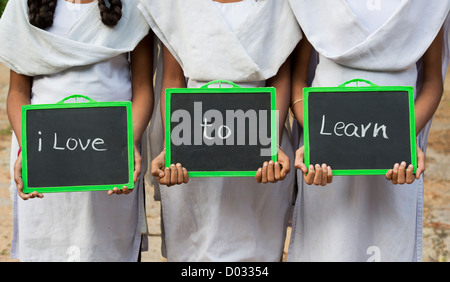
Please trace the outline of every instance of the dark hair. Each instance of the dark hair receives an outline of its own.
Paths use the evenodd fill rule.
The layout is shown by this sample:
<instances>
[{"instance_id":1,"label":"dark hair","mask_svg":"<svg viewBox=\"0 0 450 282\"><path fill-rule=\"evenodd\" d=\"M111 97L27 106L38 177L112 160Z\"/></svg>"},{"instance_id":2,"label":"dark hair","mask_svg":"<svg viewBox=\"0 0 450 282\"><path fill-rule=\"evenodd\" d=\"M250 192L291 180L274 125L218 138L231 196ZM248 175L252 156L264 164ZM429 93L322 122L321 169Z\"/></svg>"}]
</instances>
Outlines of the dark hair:
<instances>
[{"instance_id":1,"label":"dark hair","mask_svg":"<svg viewBox=\"0 0 450 282\"><path fill-rule=\"evenodd\" d=\"M57 0L28 0L27 2L29 10L28 13L29 18L29 22L33 25L39 28L44 29L51 27L53 23L54 14L57 2ZM100 12L101 19L104 24L110 27L116 26L122 15L122 4L121 0L108 0L109 4L108 6L105 0L98 0L98 4Z\"/></svg>"}]
</instances>

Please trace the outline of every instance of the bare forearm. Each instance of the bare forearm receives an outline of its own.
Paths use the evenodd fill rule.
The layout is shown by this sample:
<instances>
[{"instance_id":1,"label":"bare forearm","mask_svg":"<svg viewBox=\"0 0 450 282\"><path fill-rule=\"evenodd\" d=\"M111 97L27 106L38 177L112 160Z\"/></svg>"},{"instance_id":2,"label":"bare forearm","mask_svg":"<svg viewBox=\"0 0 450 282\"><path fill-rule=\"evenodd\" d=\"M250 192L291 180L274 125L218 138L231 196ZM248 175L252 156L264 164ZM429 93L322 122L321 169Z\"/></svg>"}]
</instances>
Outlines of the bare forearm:
<instances>
[{"instance_id":1,"label":"bare forearm","mask_svg":"<svg viewBox=\"0 0 450 282\"><path fill-rule=\"evenodd\" d=\"M143 134L152 116L154 103L153 82L153 34L149 33L146 37L142 39L131 55L132 86L133 90L132 107L133 122L134 144L137 146L140 142Z\"/></svg>"},{"instance_id":2,"label":"bare forearm","mask_svg":"<svg viewBox=\"0 0 450 282\"><path fill-rule=\"evenodd\" d=\"M291 61L288 58L285 63L281 66L276 76L275 76L267 81L267 86L271 86L276 88L276 107L278 115L278 141L280 146L282 139L283 133L288 111L289 110L291 91L290 68Z\"/></svg>"},{"instance_id":3,"label":"bare forearm","mask_svg":"<svg viewBox=\"0 0 450 282\"><path fill-rule=\"evenodd\" d=\"M291 108L294 116L301 126L303 126L303 88L307 87L308 68L309 68L310 59L312 52L312 47L305 37L304 37L296 48L294 52L293 60L292 83Z\"/></svg>"},{"instance_id":4,"label":"bare forearm","mask_svg":"<svg viewBox=\"0 0 450 282\"><path fill-rule=\"evenodd\" d=\"M26 76L22 76L12 71L10 73L10 87L7 98L7 112L10 124L18 140L19 144L21 144L21 106L30 104L31 96L31 78Z\"/></svg>"},{"instance_id":5,"label":"bare forearm","mask_svg":"<svg viewBox=\"0 0 450 282\"><path fill-rule=\"evenodd\" d=\"M442 61L441 63L442 54L443 34L441 30L422 58L423 76L423 83L419 94L418 92L415 103L416 129L416 134L418 134L425 126L434 114L440 102L443 92L442 67Z\"/></svg>"},{"instance_id":6,"label":"bare forearm","mask_svg":"<svg viewBox=\"0 0 450 282\"><path fill-rule=\"evenodd\" d=\"M164 67L162 85L161 89L160 104L161 118L164 128L165 124L165 93L166 89L171 88L186 88L186 83L183 71L179 64L167 48L163 45L163 59Z\"/></svg>"},{"instance_id":7,"label":"bare forearm","mask_svg":"<svg viewBox=\"0 0 450 282\"><path fill-rule=\"evenodd\" d=\"M151 118L153 112L154 100L153 93L152 89L144 89L139 90L145 92L140 95L134 95L132 102L133 127L134 140L134 144L137 146L140 142L143 134L146 129Z\"/></svg>"},{"instance_id":8,"label":"bare forearm","mask_svg":"<svg viewBox=\"0 0 450 282\"><path fill-rule=\"evenodd\" d=\"M429 120L432 118L438 107L443 93L443 88L438 85L434 84L424 85L420 94L415 103L415 116L416 130L416 134L419 134L421 130L425 127Z\"/></svg>"}]
</instances>

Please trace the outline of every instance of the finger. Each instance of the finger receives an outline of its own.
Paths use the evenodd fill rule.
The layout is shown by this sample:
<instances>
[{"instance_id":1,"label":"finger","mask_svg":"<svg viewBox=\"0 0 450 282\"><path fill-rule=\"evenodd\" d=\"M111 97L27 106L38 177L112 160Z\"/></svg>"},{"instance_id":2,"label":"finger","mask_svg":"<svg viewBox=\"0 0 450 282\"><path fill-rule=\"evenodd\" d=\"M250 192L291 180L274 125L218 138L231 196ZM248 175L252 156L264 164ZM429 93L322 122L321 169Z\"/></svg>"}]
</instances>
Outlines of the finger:
<instances>
[{"instance_id":1,"label":"finger","mask_svg":"<svg viewBox=\"0 0 450 282\"><path fill-rule=\"evenodd\" d=\"M283 179L284 177L282 178L281 175L281 167L279 163L280 162L275 162L274 167L274 176L275 180L278 180Z\"/></svg>"},{"instance_id":2,"label":"finger","mask_svg":"<svg viewBox=\"0 0 450 282\"><path fill-rule=\"evenodd\" d=\"M170 176L171 178L170 168L166 167L165 169L164 167L164 176L160 178L160 183L163 184L170 186Z\"/></svg>"},{"instance_id":3,"label":"finger","mask_svg":"<svg viewBox=\"0 0 450 282\"><path fill-rule=\"evenodd\" d=\"M271 160L268 165L267 170L267 178L268 182L273 182L271 183L275 182L274 171L274 162Z\"/></svg>"},{"instance_id":4,"label":"finger","mask_svg":"<svg viewBox=\"0 0 450 282\"><path fill-rule=\"evenodd\" d=\"M418 147L417 148L417 168L415 176L416 176L416 179L419 179L422 173L424 173L426 168L425 163L425 155L423 151Z\"/></svg>"},{"instance_id":5,"label":"finger","mask_svg":"<svg viewBox=\"0 0 450 282\"><path fill-rule=\"evenodd\" d=\"M189 176L188 172L186 168L183 168L183 177L184 183L188 183L189 181Z\"/></svg>"},{"instance_id":6,"label":"finger","mask_svg":"<svg viewBox=\"0 0 450 282\"><path fill-rule=\"evenodd\" d=\"M330 166L328 166L327 169L327 182L330 183L332 182L333 178L333 174L332 170Z\"/></svg>"},{"instance_id":7,"label":"finger","mask_svg":"<svg viewBox=\"0 0 450 282\"><path fill-rule=\"evenodd\" d=\"M327 166L326 164L322 164L321 173L322 173L321 182L321 186L325 186L327 183L328 173Z\"/></svg>"},{"instance_id":8,"label":"finger","mask_svg":"<svg viewBox=\"0 0 450 282\"><path fill-rule=\"evenodd\" d=\"M164 169L164 163L165 151L162 151L151 163L151 173L153 176L162 177L163 177Z\"/></svg>"},{"instance_id":9,"label":"finger","mask_svg":"<svg viewBox=\"0 0 450 282\"><path fill-rule=\"evenodd\" d=\"M406 171L406 183L409 184L413 183L415 178L413 172L413 167L414 169L413 165L409 165Z\"/></svg>"},{"instance_id":10,"label":"finger","mask_svg":"<svg viewBox=\"0 0 450 282\"><path fill-rule=\"evenodd\" d=\"M134 189L126 187L125 185L122 190L124 194L128 194L132 193Z\"/></svg>"},{"instance_id":11,"label":"finger","mask_svg":"<svg viewBox=\"0 0 450 282\"><path fill-rule=\"evenodd\" d=\"M122 190L118 189L120 188L114 187L112 190L113 194L115 194L119 195L123 193Z\"/></svg>"},{"instance_id":12,"label":"finger","mask_svg":"<svg viewBox=\"0 0 450 282\"><path fill-rule=\"evenodd\" d=\"M261 183L262 179L262 168L259 168L256 173L255 176L256 181L257 183Z\"/></svg>"},{"instance_id":13,"label":"finger","mask_svg":"<svg viewBox=\"0 0 450 282\"><path fill-rule=\"evenodd\" d=\"M268 180L267 177L268 163L266 162L264 162L262 170L262 183L267 183Z\"/></svg>"},{"instance_id":14,"label":"finger","mask_svg":"<svg viewBox=\"0 0 450 282\"><path fill-rule=\"evenodd\" d=\"M385 175L387 180L392 180L393 174L393 170L391 169L389 169L386 174L387 175Z\"/></svg>"},{"instance_id":15,"label":"finger","mask_svg":"<svg viewBox=\"0 0 450 282\"><path fill-rule=\"evenodd\" d=\"M315 175L315 171L313 165L311 165L310 164L309 169L307 176L305 173L304 176L305 182L309 185L311 185L313 182Z\"/></svg>"},{"instance_id":16,"label":"finger","mask_svg":"<svg viewBox=\"0 0 450 282\"><path fill-rule=\"evenodd\" d=\"M27 200L29 199L31 195L29 194L24 193L23 190L24 187L22 177L21 164L19 160L14 164L14 180L16 184L16 187L19 197L23 199L23 200Z\"/></svg>"},{"instance_id":17,"label":"finger","mask_svg":"<svg viewBox=\"0 0 450 282\"><path fill-rule=\"evenodd\" d=\"M322 173L321 166L317 164L316 163L315 169L316 173L314 178L314 182L312 182L316 185L320 185L321 183L322 177Z\"/></svg>"},{"instance_id":18,"label":"finger","mask_svg":"<svg viewBox=\"0 0 450 282\"><path fill-rule=\"evenodd\" d=\"M400 165L398 171L397 184L405 184L405 179L406 175L405 174L406 166L406 162L402 161Z\"/></svg>"},{"instance_id":19,"label":"finger","mask_svg":"<svg viewBox=\"0 0 450 282\"><path fill-rule=\"evenodd\" d=\"M171 175L170 180L170 184L177 184L177 180L178 178L177 173L177 169L175 165L173 164L171 164L170 167L170 171Z\"/></svg>"},{"instance_id":20,"label":"finger","mask_svg":"<svg viewBox=\"0 0 450 282\"><path fill-rule=\"evenodd\" d=\"M281 170L280 175L281 179L284 179L286 176L290 171L290 162L288 158L285 162L284 160L282 164L280 161ZM306 166L304 167L306 168ZM304 170L306 171L306 169Z\"/></svg>"},{"instance_id":21,"label":"finger","mask_svg":"<svg viewBox=\"0 0 450 282\"><path fill-rule=\"evenodd\" d=\"M177 176L177 184L182 184L184 182L183 178L184 176L182 168L182 165L179 163L176 164Z\"/></svg>"},{"instance_id":22,"label":"finger","mask_svg":"<svg viewBox=\"0 0 450 282\"><path fill-rule=\"evenodd\" d=\"M307 168L305 164L304 163L304 150L303 146L296 151L296 155L294 163L294 167L301 170L304 174L305 173L307 172Z\"/></svg>"},{"instance_id":23,"label":"finger","mask_svg":"<svg viewBox=\"0 0 450 282\"><path fill-rule=\"evenodd\" d=\"M28 194L30 198L42 198L45 196L41 193L36 192L38 191L33 191L32 193Z\"/></svg>"},{"instance_id":24,"label":"finger","mask_svg":"<svg viewBox=\"0 0 450 282\"><path fill-rule=\"evenodd\" d=\"M41 193L36 192L38 191L34 191L31 193L27 194L22 192L22 196L23 195L25 200L27 199L38 198L42 198L45 196Z\"/></svg>"},{"instance_id":25,"label":"finger","mask_svg":"<svg viewBox=\"0 0 450 282\"><path fill-rule=\"evenodd\" d=\"M137 157L135 157L135 165L134 170L133 179L135 183L138 181L139 176L141 173L141 159L140 155Z\"/></svg>"},{"instance_id":26,"label":"finger","mask_svg":"<svg viewBox=\"0 0 450 282\"><path fill-rule=\"evenodd\" d=\"M399 165L400 164L396 163L393 168L392 181L393 184L397 184L398 183L397 179L398 181L398 173Z\"/></svg>"}]
</instances>

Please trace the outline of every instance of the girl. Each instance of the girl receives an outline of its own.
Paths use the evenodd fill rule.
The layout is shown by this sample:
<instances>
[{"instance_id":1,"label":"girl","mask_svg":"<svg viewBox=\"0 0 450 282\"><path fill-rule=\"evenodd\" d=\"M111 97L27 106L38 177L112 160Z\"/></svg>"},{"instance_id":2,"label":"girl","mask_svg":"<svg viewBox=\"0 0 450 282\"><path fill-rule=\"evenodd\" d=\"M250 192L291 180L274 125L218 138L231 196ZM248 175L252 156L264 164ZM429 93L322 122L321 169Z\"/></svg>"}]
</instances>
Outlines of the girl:
<instances>
[{"instance_id":1,"label":"girl","mask_svg":"<svg viewBox=\"0 0 450 282\"><path fill-rule=\"evenodd\" d=\"M349 80L357 78L368 80L376 84L394 86L400 85L415 86L415 103L418 161L416 180L412 172L412 166L407 167L404 162L397 164L384 176L350 176L332 177L332 168L324 164L318 164L314 167L310 167L308 177L303 174L308 170L303 163L303 145L297 150L296 165L299 170L299 191L294 212L293 229L288 257L288 261L421 261L421 249L422 204L424 159L430 120L438 105L443 91L443 77L448 66L448 61L442 65L443 34L442 27L449 12L450 2L445 0L429 2L405 0L389 0L366 1L352 0L330 1L303 1L291 0L290 4L307 38L298 49L295 63L292 108L297 119L302 123L302 103L294 103L302 98L302 88L306 86L307 68L312 48L317 51L319 58L312 86L336 86ZM311 184L328 186L324 189L314 189ZM393 185L409 183L403 186Z\"/></svg>"},{"instance_id":2,"label":"girl","mask_svg":"<svg viewBox=\"0 0 450 282\"><path fill-rule=\"evenodd\" d=\"M213 80L228 80L245 87L275 86L277 90L277 108L280 114L279 128L283 128L289 103L290 91L290 66L289 55L301 37L300 30L286 1L206 1L202 0L186 1L181 0L155 1L142 1L148 22L163 43L164 72L161 98L167 88L197 88ZM288 218L292 199L294 174L288 174L293 152L289 138L285 131L280 137L279 162L265 163L255 176L256 180L251 178L189 178L188 172L179 164L164 170L164 150L152 163L152 174L168 187L160 188L161 198L165 253L169 261L279 261L282 255ZM164 121L164 97L161 101L162 117ZM261 185L256 182L275 182L283 179L283 181ZM184 183L180 186L167 186Z\"/></svg>"},{"instance_id":3,"label":"girl","mask_svg":"<svg viewBox=\"0 0 450 282\"><path fill-rule=\"evenodd\" d=\"M15 134L12 147L12 159L17 158L14 176L17 188L14 198L14 236L12 244L12 257L25 261L137 261L140 253L141 231L145 218L139 147L141 136L149 121L153 103L152 76L152 41L148 26L138 10L136 1L111 1L107 6L104 0L87 0L67 1L61 0L27 1L9 1L0 23L1 61L11 69L10 86L7 102L8 115ZM98 101L132 101L132 108L135 154L135 188L130 195L118 197L107 196L113 194L131 193L127 189L104 192L58 193L44 195L39 193L23 194L21 175L21 154L18 147L21 142L20 110L22 105L31 104L55 103L72 94L82 94ZM42 199L24 201L36 197Z\"/></svg>"}]
</instances>

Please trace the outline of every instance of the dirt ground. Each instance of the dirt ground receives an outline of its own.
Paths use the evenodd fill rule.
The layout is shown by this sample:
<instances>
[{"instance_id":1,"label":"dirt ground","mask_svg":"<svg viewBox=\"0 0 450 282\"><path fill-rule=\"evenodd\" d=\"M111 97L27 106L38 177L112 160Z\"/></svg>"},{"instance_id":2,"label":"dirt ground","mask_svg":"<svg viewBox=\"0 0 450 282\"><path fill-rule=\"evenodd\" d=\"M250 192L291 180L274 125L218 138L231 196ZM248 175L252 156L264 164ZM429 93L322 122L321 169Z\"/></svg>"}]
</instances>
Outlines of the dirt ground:
<instances>
[{"instance_id":1,"label":"dirt ground","mask_svg":"<svg viewBox=\"0 0 450 282\"><path fill-rule=\"evenodd\" d=\"M427 157L424 198L423 261L429 262L434 261L448 261L450 253L450 176L448 169L450 164L450 71L446 78L445 92L438 110L434 118L432 129L430 135ZM0 262L10 262L17 261L10 258L10 251L12 235L12 203L8 189L10 181L9 168L11 131L6 112L6 102L9 80L9 70L0 64ZM165 261L160 252L161 243L160 216L160 203L153 200L153 193L148 187L146 193L147 197L146 208L149 231L149 250L142 253L142 261L147 262L158 262Z\"/></svg>"}]
</instances>

